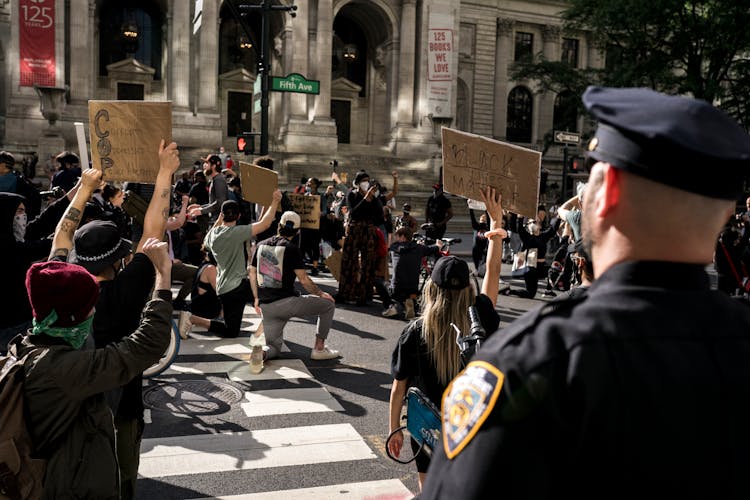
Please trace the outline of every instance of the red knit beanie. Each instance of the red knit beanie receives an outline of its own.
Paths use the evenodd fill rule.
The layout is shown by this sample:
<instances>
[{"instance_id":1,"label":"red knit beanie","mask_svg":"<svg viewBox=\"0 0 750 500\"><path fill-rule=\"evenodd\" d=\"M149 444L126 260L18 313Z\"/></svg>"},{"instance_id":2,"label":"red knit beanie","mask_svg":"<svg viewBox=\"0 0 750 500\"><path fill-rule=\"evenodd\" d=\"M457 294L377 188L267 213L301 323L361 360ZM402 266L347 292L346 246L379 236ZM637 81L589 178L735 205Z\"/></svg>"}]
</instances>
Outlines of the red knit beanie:
<instances>
[{"instance_id":1,"label":"red knit beanie","mask_svg":"<svg viewBox=\"0 0 750 500\"><path fill-rule=\"evenodd\" d=\"M81 266L58 261L48 261L40 263L33 264L27 272L26 277L26 286L34 317L37 321L41 321L48 317L52 310L56 311L58 318L52 326L59 327L69 327L77 325L86 320L97 302L99 291L98 283L94 277Z\"/></svg>"}]
</instances>

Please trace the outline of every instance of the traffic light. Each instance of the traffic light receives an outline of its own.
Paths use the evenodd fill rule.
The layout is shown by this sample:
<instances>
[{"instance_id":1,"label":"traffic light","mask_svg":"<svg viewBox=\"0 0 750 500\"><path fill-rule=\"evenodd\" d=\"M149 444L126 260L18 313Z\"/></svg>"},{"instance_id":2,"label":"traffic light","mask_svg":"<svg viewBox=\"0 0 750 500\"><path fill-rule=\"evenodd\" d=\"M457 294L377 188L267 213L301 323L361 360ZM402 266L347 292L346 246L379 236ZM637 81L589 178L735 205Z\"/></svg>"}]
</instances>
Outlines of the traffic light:
<instances>
[{"instance_id":1,"label":"traffic light","mask_svg":"<svg viewBox=\"0 0 750 500\"><path fill-rule=\"evenodd\" d=\"M243 153L246 155L254 154L255 135L258 135L258 133L248 132L244 132L236 138L237 153Z\"/></svg>"},{"instance_id":2,"label":"traffic light","mask_svg":"<svg viewBox=\"0 0 750 500\"><path fill-rule=\"evenodd\" d=\"M571 162L570 169L571 173L584 173L585 169L584 168L584 157L572 157Z\"/></svg>"}]
</instances>

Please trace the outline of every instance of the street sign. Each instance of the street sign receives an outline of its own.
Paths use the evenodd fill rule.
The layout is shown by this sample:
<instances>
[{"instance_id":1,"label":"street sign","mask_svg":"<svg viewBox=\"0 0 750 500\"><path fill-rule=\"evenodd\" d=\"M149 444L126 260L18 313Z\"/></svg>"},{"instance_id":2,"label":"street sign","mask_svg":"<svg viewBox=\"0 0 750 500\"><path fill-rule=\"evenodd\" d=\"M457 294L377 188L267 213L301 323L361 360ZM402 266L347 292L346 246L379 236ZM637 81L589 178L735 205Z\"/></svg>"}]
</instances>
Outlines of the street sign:
<instances>
[{"instance_id":1,"label":"street sign","mask_svg":"<svg viewBox=\"0 0 750 500\"><path fill-rule=\"evenodd\" d=\"M316 80L307 80L303 75L296 73L292 73L284 77L272 76L272 81L271 90L281 92L289 92L311 94L319 94L320 90L320 82Z\"/></svg>"},{"instance_id":2,"label":"street sign","mask_svg":"<svg viewBox=\"0 0 750 500\"><path fill-rule=\"evenodd\" d=\"M578 145L581 139L580 134L572 132L560 131L554 131L554 141L557 143L576 145Z\"/></svg>"}]
</instances>

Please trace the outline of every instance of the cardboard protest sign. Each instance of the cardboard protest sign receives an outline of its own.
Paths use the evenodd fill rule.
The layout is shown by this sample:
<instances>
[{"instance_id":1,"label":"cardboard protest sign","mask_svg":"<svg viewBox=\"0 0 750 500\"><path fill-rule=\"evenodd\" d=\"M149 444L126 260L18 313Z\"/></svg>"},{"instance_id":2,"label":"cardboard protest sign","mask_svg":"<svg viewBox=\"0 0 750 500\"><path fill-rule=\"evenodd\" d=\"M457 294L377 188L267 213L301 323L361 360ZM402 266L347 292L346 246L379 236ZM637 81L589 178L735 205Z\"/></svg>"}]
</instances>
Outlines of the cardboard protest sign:
<instances>
[{"instance_id":1,"label":"cardboard protest sign","mask_svg":"<svg viewBox=\"0 0 750 500\"><path fill-rule=\"evenodd\" d=\"M340 281L340 277L342 257L342 251L336 249L325 261L325 263L332 275L336 281Z\"/></svg>"},{"instance_id":2,"label":"cardboard protest sign","mask_svg":"<svg viewBox=\"0 0 750 500\"><path fill-rule=\"evenodd\" d=\"M244 162L240 162L240 166L239 171L243 197L247 201L257 203L263 206L270 206L273 199L273 193L278 187L278 173L268 169Z\"/></svg>"},{"instance_id":3,"label":"cardboard protest sign","mask_svg":"<svg viewBox=\"0 0 750 500\"><path fill-rule=\"evenodd\" d=\"M487 186L495 187L502 195L503 208L523 216L536 217L539 192L539 182L541 163L541 152L531 150L514 145L468 133L443 127L442 132L443 174L444 191L476 200L481 200L479 188Z\"/></svg>"},{"instance_id":4,"label":"cardboard protest sign","mask_svg":"<svg viewBox=\"0 0 750 500\"><path fill-rule=\"evenodd\" d=\"M293 210L301 217L301 228L315 229L319 229L320 217L321 213L320 206L320 195L304 195L287 193L287 197L288 197L293 206Z\"/></svg>"},{"instance_id":5,"label":"cardboard protest sign","mask_svg":"<svg viewBox=\"0 0 750 500\"><path fill-rule=\"evenodd\" d=\"M90 100L89 105L89 130L92 153L92 167L103 171L104 179L108 181L124 181L154 183L159 169L158 151L161 139L168 145L172 140L172 121L171 102L119 101L102 101Z\"/></svg>"}]
</instances>

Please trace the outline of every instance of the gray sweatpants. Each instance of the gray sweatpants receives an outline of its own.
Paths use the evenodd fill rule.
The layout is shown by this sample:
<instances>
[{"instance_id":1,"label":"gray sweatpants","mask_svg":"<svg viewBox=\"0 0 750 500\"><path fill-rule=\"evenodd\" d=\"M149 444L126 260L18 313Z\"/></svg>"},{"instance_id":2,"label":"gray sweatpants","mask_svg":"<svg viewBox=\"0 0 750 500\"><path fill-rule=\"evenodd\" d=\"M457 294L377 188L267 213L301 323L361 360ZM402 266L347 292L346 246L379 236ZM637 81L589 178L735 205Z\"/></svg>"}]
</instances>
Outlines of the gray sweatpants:
<instances>
[{"instance_id":1,"label":"gray sweatpants","mask_svg":"<svg viewBox=\"0 0 750 500\"><path fill-rule=\"evenodd\" d=\"M266 354L266 359L271 359L278 356L283 345L283 330L287 322L294 317L318 316L316 337L325 340L331 327L336 305L332 301L313 295L303 295L281 299L274 302L260 305L263 316L264 333L269 350Z\"/></svg>"}]
</instances>

